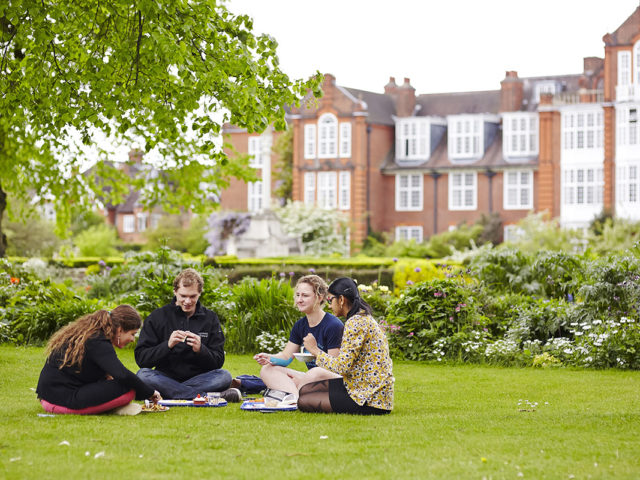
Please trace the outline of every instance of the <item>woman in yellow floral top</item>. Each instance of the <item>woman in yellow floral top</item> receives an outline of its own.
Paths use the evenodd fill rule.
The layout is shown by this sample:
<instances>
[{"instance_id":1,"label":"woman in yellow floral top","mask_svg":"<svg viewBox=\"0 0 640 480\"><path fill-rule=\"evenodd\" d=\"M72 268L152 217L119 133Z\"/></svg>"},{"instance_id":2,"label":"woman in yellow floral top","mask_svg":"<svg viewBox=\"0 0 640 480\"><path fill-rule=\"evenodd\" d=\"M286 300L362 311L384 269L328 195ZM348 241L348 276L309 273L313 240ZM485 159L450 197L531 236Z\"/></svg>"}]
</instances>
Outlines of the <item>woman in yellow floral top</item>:
<instances>
[{"instance_id":1,"label":"woman in yellow floral top","mask_svg":"<svg viewBox=\"0 0 640 480\"><path fill-rule=\"evenodd\" d=\"M298 409L305 412L323 412L346 413L369 415L390 413L393 407L393 389L394 379L386 336L372 315L371 307L360 297L356 283L350 278L343 277L337 279L330 285L327 300L336 316L346 317L346 321L339 356L333 357L320 350L312 334L308 334L304 339L304 346L308 351L316 356L316 368L306 373L312 382L299 387Z\"/></svg>"}]
</instances>

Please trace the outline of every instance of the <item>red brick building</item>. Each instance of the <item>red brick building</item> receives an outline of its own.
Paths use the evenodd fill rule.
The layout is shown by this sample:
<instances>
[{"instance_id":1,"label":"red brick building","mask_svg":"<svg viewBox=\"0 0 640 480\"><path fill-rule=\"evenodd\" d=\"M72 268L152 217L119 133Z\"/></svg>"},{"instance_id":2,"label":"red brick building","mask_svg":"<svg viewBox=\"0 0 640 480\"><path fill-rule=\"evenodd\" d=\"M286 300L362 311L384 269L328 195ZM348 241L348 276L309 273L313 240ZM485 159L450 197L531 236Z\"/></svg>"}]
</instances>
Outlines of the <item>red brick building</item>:
<instances>
[{"instance_id":1,"label":"red brick building","mask_svg":"<svg viewBox=\"0 0 640 480\"><path fill-rule=\"evenodd\" d=\"M605 58L586 57L582 74L520 78L515 71L507 71L499 90L417 95L408 78L399 84L391 77L381 94L340 86L331 74L324 75L323 98L287 112L293 135L293 199L348 212L352 221L351 238L357 245L371 232L391 232L396 239L413 238L420 241L464 222L473 223L484 214L498 213L509 237L512 225L532 211L547 211L565 227L582 228L605 209L620 217L640 221L640 153L638 111L640 107L640 8L614 32L604 36ZM276 133L253 134L228 126L224 130L237 151L253 155L263 181L248 185L237 182L222 194L222 208L254 211L269 207L272 183L270 146Z\"/></svg>"}]
</instances>

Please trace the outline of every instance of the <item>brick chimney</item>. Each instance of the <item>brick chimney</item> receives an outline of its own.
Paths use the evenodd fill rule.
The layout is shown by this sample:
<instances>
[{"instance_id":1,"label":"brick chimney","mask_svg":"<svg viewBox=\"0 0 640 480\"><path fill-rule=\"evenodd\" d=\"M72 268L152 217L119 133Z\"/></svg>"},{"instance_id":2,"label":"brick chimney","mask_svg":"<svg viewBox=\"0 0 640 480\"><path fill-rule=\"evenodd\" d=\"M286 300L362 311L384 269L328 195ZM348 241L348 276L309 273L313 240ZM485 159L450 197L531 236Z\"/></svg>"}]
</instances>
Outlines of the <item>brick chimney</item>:
<instances>
[{"instance_id":1,"label":"brick chimney","mask_svg":"<svg viewBox=\"0 0 640 480\"><path fill-rule=\"evenodd\" d=\"M385 94L390 96L393 99L395 106L396 115L400 117L405 117L412 116L416 105L415 92L415 88L412 87L410 83L410 79L405 77L404 82L401 86L396 86L394 77L390 77L390 81L385 87Z\"/></svg>"},{"instance_id":2,"label":"brick chimney","mask_svg":"<svg viewBox=\"0 0 640 480\"><path fill-rule=\"evenodd\" d=\"M583 57L583 71L585 75L591 75L604 67L604 59L599 57Z\"/></svg>"},{"instance_id":3,"label":"brick chimney","mask_svg":"<svg viewBox=\"0 0 640 480\"><path fill-rule=\"evenodd\" d=\"M501 82L500 112L518 111L521 109L523 100L523 81L519 79L516 71L507 71L504 78Z\"/></svg>"},{"instance_id":4,"label":"brick chimney","mask_svg":"<svg viewBox=\"0 0 640 480\"><path fill-rule=\"evenodd\" d=\"M323 97L320 100L321 103L325 105L332 105L335 95L335 90L336 78L332 74L326 73L322 84Z\"/></svg>"},{"instance_id":5,"label":"brick chimney","mask_svg":"<svg viewBox=\"0 0 640 480\"><path fill-rule=\"evenodd\" d=\"M390 77L389 81L384 87L384 93L387 95L391 95L391 96L396 93L397 89L397 84L395 83L395 79L394 77Z\"/></svg>"}]
</instances>

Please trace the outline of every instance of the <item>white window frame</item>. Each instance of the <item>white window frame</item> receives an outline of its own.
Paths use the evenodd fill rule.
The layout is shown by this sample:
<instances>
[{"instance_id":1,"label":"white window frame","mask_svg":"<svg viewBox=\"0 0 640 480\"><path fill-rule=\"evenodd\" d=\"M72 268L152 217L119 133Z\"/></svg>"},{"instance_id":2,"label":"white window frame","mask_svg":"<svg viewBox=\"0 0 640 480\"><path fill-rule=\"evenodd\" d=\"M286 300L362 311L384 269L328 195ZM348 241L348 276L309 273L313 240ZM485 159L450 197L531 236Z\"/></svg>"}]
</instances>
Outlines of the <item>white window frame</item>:
<instances>
[{"instance_id":1,"label":"white window frame","mask_svg":"<svg viewBox=\"0 0 640 480\"><path fill-rule=\"evenodd\" d=\"M504 157L528 157L537 155L539 150L538 143L538 113L519 112L517 113L507 113L503 114L503 131L504 133L503 146Z\"/></svg>"},{"instance_id":2,"label":"white window frame","mask_svg":"<svg viewBox=\"0 0 640 480\"><path fill-rule=\"evenodd\" d=\"M593 206L602 205L604 200L604 168L595 166L583 167L572 167L563 168L561 173L562 203L565 206Z\"/></svg>"},{"instance_id":3,"label":"white window frame","mask_svg":"<svg viewBox=\"0 0 640 480\"><path fill-rule=\"evenodd\" d=\"M448 176L448 207L450 211L473 210L477 210L477 193L478 187L477 176L477 172L473 171L463 171L459 172L451 172Z\"/></svg>"},{"instance_id":4,"label":"white window frame","mask_svg":"<svg viewBox=\"0 0 640 480\"><path fill-rule=\"evenodd\" d=\"M316 158L316 124L305 124L304 129L304 159L312 159Z\"/></svg>"},{"instance_id":5,"label":"white window frame","mask_svg":"<svg viewBox=\"0 0 640 480\"><path fill-rule=\"evenodd\" d=\"M122 225L123 233L135 233L135 226L136 228L135 220L135 216L130 214L124 214L123 217Z\"/></svg>"},{"instance_id":6,"label":"white window frame","mask_svg":"<svg viewBox=\"0 0 640 480\"><path fill-rule=\"evenodd\" d=\"M324 171L317 173L317 204L320 208L329 209L336 209L337 205L337 194L338 190L337 181L337 171Z\"/></svg>"},{"instance_id":7,"label":"white window frame","mask_svg":"<svg viewBox=\"0 0 640 480\"><path fill-rule=\"evenodd\" d=\"M634 146L638 145L640 136L640 105L635 104L625 105L618 105L616 108L616 146Z\"/></svg>"},{"instance_id":8,"label":"white window frame","mask_svg":"<svg viewBox=\"0 0 640 480\"><path fill-rule=\"evenodd\" d=\"M137 227L137 231L139 232L143 232L147 230L148 226L148 218L149 218L148 214L144 212L141 212L136 214Z\"/></svg>"},{"instance_id":9,"label":"white window frame","mask_svg":"<svg viewBox=\"0 0 640 480\"><path fill-rule=\"evenodd\" d=\"M315 204L316 182L316 176L315 172L304 172L304 204L311 205Z\"/></svg>"},{"instance_id":10,"label":"white window frame","mask_svg":"<svg viewBox=\"0 0 640 480\"><path fill-rule=\"evenodd\" d=\"M396 174L395 179L395 211L423 211L423 173L407 173L405 174Z\"/></svg>"},{"instance_id":11,"label":"white window frame","mask_svg":"<svg viewBox=\"0 0 640 480\"><path fill-rule=\"evenodd\" d=\"M262 145L261 138L257 136L248 138L248 153L250 157L249 166L253 168L260 169L263 167L262 149Z\"/></svg>"},{"instance_id":12,"label":"white window frame","mask_svg":"<svg viewBox=\"0 0 640 480\"><path fill-rule=\"evenodd\" d=\"M631 82L631 51L618 51L617 78L617 85L629 85Z\"/></svg>"},{"instance_id":13,"label":"white window frame","mask_svg":"<svg viewBox=\"0 0 640 480\"><path fill-rule=\"evenodd\" d=\"M341 210L350 210L351 184L351 172L347 170L342 170L338 172L338 208Z\"/></svg>"},{"instance_id":14,"label":"white window frame","mask_svg":"<svg viewBox=\"0 0 640 480\"><path fill-rule=\"evenodd\" d=\"M506 210L529 210L533 208L533 178L534 174L532 170L506 170L503 174L503 208ZM513 195L515 201L510 200Z\"/></svg>"},{"instance_id":15,"label":"white window frame","mask_svg":"<svg viewBox=\"0 0 640 480\"><path fill-rule=\"evenodd\" d=\"M247 184L248 188L248 192L247 203L249 212L260 212L263 208L263 181L260 180L255 182L250 182Z\"/></svg>"},{"instance_id":16,"label":"white window frame","mask_svg":"<svg viewBox=\"0 0 640 480\"><path fill-rule=\"evenodd\" d=\"M592 109L588 110L569 110L562 113L562 150L584 151L598 150L603 148L604 136L604 117L602 109Z\"/></svg>"},{"instance_id":17,"label":"white window frame","mask_svg":"<svg viewBox=\"0 0 640 480\"><path fill-rule=\"evenodd\" d=\"M450 159L477 159L482 156L484 149L484 137L483 132L484 128L484 118L480 115L457 115L448 117L448 151Z\"/></svg>"},{"instance_id":18,"label":"white window frame","mask_svg":"<svg viewBox=\"0 0 640 480\"><path fill-rule=\"evenodd\" d=\"M430 121L426 118L409 117L405 118L397 119L395 128L396 134L396 161L401 164L404 161L425 160L429 158L430 140Z\"/></svg>"},{"instance_id":19,"label":"white window frame","mask_svg":"<svg viewBox=\"0 0 640 480\"><path fill-rule=\"evenodd\" d=\"M626 206L633 207L637 209L640 202L640 162L635 162L633 163L625 163L621 164L616 167L616 196L617 202Z\"/></svg>"},{"instance_id":20,"label":"white window frame","mask_svg":"<svg viewBox=\"0 0 640 480\"><path fill-rule=\"evenodd\" d=\"M408 241L411 240L415 240L416 243L423 243L423 226L396 226L395 233L395 241L404 240Z\"/></svg>"},{"instance_id":21,"label":"white window frame","mask_svg":"<svg viewBox=\"0 0 640 480\"><path fill-rule=\"evenodd\" d=\"M633 77L633 81L636 85L640 85L640 41L634 45L633 50Z\"/></svg>"},{"instance_id":22,"label":"white window frame","mask_svg":"<svg viewBox=\"0 0 640 480\"><path fill-rule=\"evenodd\" d=\"M338 122L336 116L330 113L325 113L318 118L318 158L337 158L338 128Z\"/></svg>"},{"instance_id":23,"label":"white window frame","mask_svg":"<svg viewBox=\"0 0 640 480\"><path fill-rule=\"evenodd\" d=\"M340 130L339 141L340 148L339 155L340 158L351 158L351 148L352 142L351 135L352 127L350 122L342 122L339 126Z\"/></svg>"}]
</instances>

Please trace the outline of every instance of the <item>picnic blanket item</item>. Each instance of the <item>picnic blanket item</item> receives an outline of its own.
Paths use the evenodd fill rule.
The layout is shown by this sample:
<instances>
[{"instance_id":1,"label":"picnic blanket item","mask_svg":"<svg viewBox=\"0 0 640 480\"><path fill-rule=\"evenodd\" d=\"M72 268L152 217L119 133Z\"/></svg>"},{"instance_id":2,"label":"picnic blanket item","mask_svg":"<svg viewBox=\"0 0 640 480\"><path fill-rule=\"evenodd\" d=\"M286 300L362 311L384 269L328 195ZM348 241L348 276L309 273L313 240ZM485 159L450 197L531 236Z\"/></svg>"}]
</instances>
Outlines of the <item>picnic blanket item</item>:
<instances>
[{"instance_id":1,"label":"picnic blanket item","mask_svg":"<svg viewBox=\"0 0 640 480\"><path fill-rule=\"evenodd\" d=\"M252 411L268 412L285 411L293 411L297 410L297 405L291 404L280 405L273 407L268 407L266 406L263 398L259 398L257 399L247 400L243 402L240 408L243 410Z\"/></svg>"},{"instance_id":2,"label":"picnic blanket item","mask_svg":"<svg viewBox=\"0 0 640 480\"><path fill-rule=\"evenodd\" d=\"M220 399L218 405L212 405L207 403L201 404L196 404L191 400L168 399L164 399L158 402L160 405L172 407L218 407L222 407L227 406L227 401L223 399Z\"/></svg>"}]
</instances>

